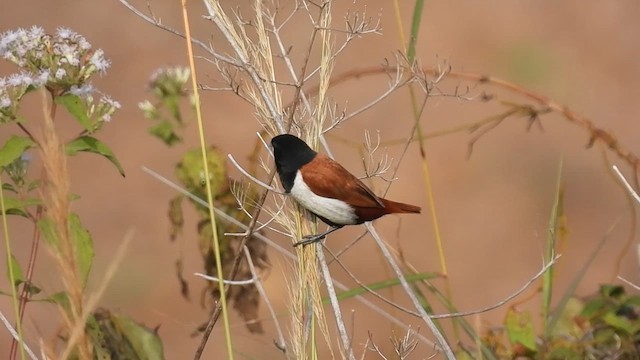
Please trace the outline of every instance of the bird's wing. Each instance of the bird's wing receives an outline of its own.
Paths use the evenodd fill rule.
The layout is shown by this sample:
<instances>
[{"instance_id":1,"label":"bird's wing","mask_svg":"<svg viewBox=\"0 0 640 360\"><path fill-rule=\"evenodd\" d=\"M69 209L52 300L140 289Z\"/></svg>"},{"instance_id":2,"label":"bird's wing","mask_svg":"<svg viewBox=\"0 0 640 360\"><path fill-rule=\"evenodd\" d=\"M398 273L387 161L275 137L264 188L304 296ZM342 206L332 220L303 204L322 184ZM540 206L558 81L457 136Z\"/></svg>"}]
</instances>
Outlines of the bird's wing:
<instances>
[{"instance_id":1,"label":"bird's wing","mask_svg":"<svg viewBox=\"0 0 640 360\"><path fill-rule=\"evenodd\" d=\"M372 208L385 208L384 204L381 199L377 196L361 181L349 172L337 162L319 153L314 160L301 168L304 181L311 189L315 193L320 196L341 200L350 204L355 207Z\"/></svg>"}]
</instances>

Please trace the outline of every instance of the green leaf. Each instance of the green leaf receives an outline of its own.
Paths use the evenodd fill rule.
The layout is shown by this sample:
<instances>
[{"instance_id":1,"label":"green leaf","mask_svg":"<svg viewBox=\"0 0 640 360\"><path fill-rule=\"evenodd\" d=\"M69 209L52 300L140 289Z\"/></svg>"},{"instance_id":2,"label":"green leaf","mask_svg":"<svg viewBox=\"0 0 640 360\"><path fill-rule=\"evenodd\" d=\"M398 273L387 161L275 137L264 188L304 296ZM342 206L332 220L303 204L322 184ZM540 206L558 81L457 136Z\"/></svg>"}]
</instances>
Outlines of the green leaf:
<instances>
[{"instance_id":1,"label":"green leaf","mask_svg":"<svg viewBox=\"0 0 640 360\"><path fill-rule=\"evenodd\" d=\"M628 305L633 305L637 306L640 305L640 296L629 296L624 303Z\"/></svg>"},{"instance_id":2,"label":"green leaf","mask_svg":"<svg viewBox=\"0 0 640 360\"><path fill-rule=\"evenodd\" d=\"M98 154L103 156L113 163L124 178L125 175L124 170L112 151L111 151L107 145L95 138L90 136L80 136L66 145L66 150L68 155L71 156L75 155L79 152L89 152Z\"/></svg>"},{"instance_id":3,"label":"green leaf","mask_svg":"<svg viewBox=\"0 0 640 360\"><path fill-rule=\"evenodd\" d=\"M611 312L607 312L602 318L605 323L618 330L622 331L627 335L633 335L634 325L626 318L618 316Z\"/></svg>"},{"instance_id":4,"label":"green leaf","mask_svg":"<svg viewBox=\"0 0 640 360\"><path fill-rule=\"evenodd\" d=\"M128 316L117 314L106 309L98 308L87 320L87 330L94 347L94 352L98 353L111 354L107 357L98 359L157 360L164 360L162 343L156 331L149 329L133 320Z\"/></svg>"},{"instance_id":5,"label":"green leaf","mask_svg":"<svg viewBox=\"0 0 640 360\"><path fill-rule=\"evenodd\" d=\"M6 212L7 215L14 215L22 217L26 219L29 219L29 215L26 211L19 209L7 209ZM2 214L0 211L0 215Z\"/></svg>"},{"instance_id":6,"label":"green leaf","mask_svg":"<svg viewBox=\"0 0 640 360\"><path fill-rule=\"evenodd\" d=\"M386 280L366 285L370 289L374 291L392 287L400 284L399 279L395 278L394 279ZM337 294L338 300L343 300L351 298L363 294L369 291L363 287L358 287ZM440 276L434 273L418 273L414 274L406 275L406 280L410 283L437 278ZM329 303L329 298L324 298L322 303Z\"/></svg>"},{"instance_id":7,"label":"green leaf","mask_svg":"<svg viewBox=\"0 0 640 360\"><path fill-rule=\"evenodd\" d=\"M535 332L531 318L531 314L528 312L518 312L513 309L509 309L506 316L505 325L509 341L513 344L520 344L529 350L534 351L536 350L536 337Z\"/></svg>"},{"instance_id":8,"label":"green leaf","mask_svg":"<svg viewBox=\"0 0 640 360\"><path fill-rule=\"evenodd\" d=\"M14 193L17 193L17 191L13 184L7 183L2 183L1 189L7 191Z\"/></svg>"},{"instance_id":9,"label":"green leaf","mask_svg":"<svg viewBox=\"0 0 640 360\"><path fill-rule=\"evenodd\" d=\"M11 275L13 275L13 286L16 287L25 281L22 269L19 263L13 254L11 254L9 263L7 265L7 278L11 284Z\"/></svg>"},{"instance_id":10,"label":"green leaf","mask_svg":"<svg viewBox=\"0 0 640 360\"><path fill-rule=\"evenodd\" d=\"M56 251L59 251L59 244L58 237L56 233L55 225L51 219L47 217L43 217L38 221L37 225L44 239L46 244L51 247Z\"/></svg>"},{"instance_id":11,"label":"green leaf","mask_svg":"<svg viewBox=\"0 0 640 360\"><path fill-rule=\"evenodd\" d=\"M79 218L76 214L70 214L68 222L70 241L72 242L77 270L83 285L85 285L91 268L94 255L93 245L91 235L82 225ZM50 218L43 218L38 222L38 226L47 244L56 251L60 253L60 241L55 224Z\"/></svg>"},{"instance_id":12,"label":"green leaf","mask_svg":"<svg viewBox=\"0 0 640 360\"><path fill-rule=\"evenodd\" d=\"M12 197L8 197L4 199L5 201L5 208L8 214L23 214L27 215L25 209L29 207L42 204L42 200L38 198L33 198L23 199Z\"/></svg>"},{"instance_id":13,"label":"green leaf","mask_svg":"<svg viewBox=\"0 0 640 360\"><path fill-rule=\"evenodd\" d=\"M554 315L555 321L554 326L551 330L551 335L554 337L566 337L575 336L579 337L583 335L581 328L577 324L576 320L584 310L585 306L583 302L575 297L570 297L563 305L560 313Z\"/></svg>"},{"instance_id":14,"label":"green leaf","mask_svg":"<svg viewBox=\"0 0 640 360\"><path fill-rule=\"evenodd\" d=\"M36 189L40 186L40 180L38 179L36 180L34 180L29 183L27 189L28 192L32 191Z\"/></svg>"},{"instance_id":15,"label":"green leaf","mask_svg":"<svg viewBox=\"0 0 640 360\"><path fill-rule=\"evenodd\" d=\"M89 232L82 225L79 218L76 214L71 214L69 218L69 228L73 243L77 263L81 278L82 284L85 285L93 262L94 252L92 238Z\"/></svg>"},{"instance_id":16,"label":"green leaf","mask_svg":"<svg viewBox=\"0 0 640 360\"><path fill-rule=\"evenodd\" d=\"M582 360L585 358L583 354L571 348L567 347L561 347L559 348L552 348L550 352L548 353L546 358L550 360Z\"/></svg>"},{"instance_id":17,"label":"green leaf","mask_svg":"<svg viewBox=\"0 0 640 360\"><path fill-rule=\"evenodd\" d=\"M106 337L96 319L95 315L91 315L87 318L86 329L86 333L89 337L93 346L93 358L103 360L113 360L111 353L108 347L109 341L107 341ZM123 355L122 353L117 355Z\"/></svg>"},{"instance_id":18,"label":"green leaf","mask_svg":"<svg viewBox=\"0 0 640 360\"><path fill-rule=\"evenodd\" d=\"M164 359L163 348L162 343L158 335L153 331L139 324L127 316L114 314L112 319L114 323L123 333L128 341L134 349L140 360L160 360Z\"/></svg>"},{"instance_id":19,"label":"green leaf","mask_svg":"<svg viewBox=\"0 0 640 360\"><path fill-rule=\"evenodd\" d=\"M84 129L90 132L93 131L93 122L87 115L88 112L85 103L79 96L71 94L67 94L55 98L55 103L63 105L66 109L81 125Z\"/></svg>"},{"instance_id":20,"label":"green leaf","mask_svg":"<svg viewBox=\"0 0 640 360\"><path fill-rule=\"evenodd\" d=\"M62 308L69 314L71 313L71 308L70 304L71 304L68 293L64 291L59 292L55 293L43 300L56 304Z\"/></svg>"},{"instance_id":21,"label":"green leaf","mask_svg":"<svg viewBox=\"0 0 640 360\"><path fill-rule=\"evenodd\" d=\"M422 11L424 7L424 0L417 0L414 7L411 28L411 32L408 46L407 47L407 58L410 64L414 64L413 63L415 59L416 49L416 45L419 32L422 15Z\"/></svg>"},{"instance_id":22,"label":"green leaf","mask_svg":"<svg viewBox=\"0 0 640 360\"><path fill-rule=\"evenodd\" d=\"M595 297L587 302L584 307L580 315L588 319L592 319L600 313L606 309L607 302L603 298L599 297Z\"/></svg>"},{"instance_id":23,"label":"green leaf","mask_svg":"<svg viewBox=\"0 0 640 360\"><path fill-rule=\"evenodd\" d=\"M604 297L615 298L617 299L621 297L625 294L625 290L623 286L618 285L602 284L600 290Z\"/></svg>"},{"instance_id":24,"label":"green leaf","mask_svg":"<svg viewBox=\"0 0 640 360\"><path fill-rule=\"evenodd\" d=\"M177 143L182 141L182 139L176 132L173 124L168 121L164 120L149 128L149 133L163 141L166 145L171 146Z\"/></svg>"},{"instance_id":25,"label":"green leaf","mask_svg":"<svg viewBox=\"0 0 640 360\"><path fill-rule=\"evenodd\" d=\"M37 144L30 139L26 137L18 136L14 135L7 140L4 145L0 150L0 168L4 167L10 164L17 159L28 149L35 146Z\"/></svg>"}]
</instances>

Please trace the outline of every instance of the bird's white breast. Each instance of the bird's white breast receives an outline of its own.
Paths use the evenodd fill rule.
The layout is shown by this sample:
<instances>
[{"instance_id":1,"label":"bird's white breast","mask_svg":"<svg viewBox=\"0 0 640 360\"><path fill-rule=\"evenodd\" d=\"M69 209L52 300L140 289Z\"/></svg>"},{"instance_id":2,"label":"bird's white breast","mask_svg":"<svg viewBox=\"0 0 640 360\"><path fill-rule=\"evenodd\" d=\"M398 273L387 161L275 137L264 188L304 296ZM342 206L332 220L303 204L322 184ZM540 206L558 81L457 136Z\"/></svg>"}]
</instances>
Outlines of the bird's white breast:
<instances>
[{"instance_id":1,"label":"bird's white breast","mask_svg":"<svg viewBox=\"0 0 640 360\"><path fill-rule=\"evenodd\" d=\"M338 225L351 225L357 223L357 218L352 207L346 203L340 200L320 196L314 193L303 180L301 172L297 171L293 186L290 192L291 196L302 206L313 213L326 219Z\"/></svg>"}]
</instances>

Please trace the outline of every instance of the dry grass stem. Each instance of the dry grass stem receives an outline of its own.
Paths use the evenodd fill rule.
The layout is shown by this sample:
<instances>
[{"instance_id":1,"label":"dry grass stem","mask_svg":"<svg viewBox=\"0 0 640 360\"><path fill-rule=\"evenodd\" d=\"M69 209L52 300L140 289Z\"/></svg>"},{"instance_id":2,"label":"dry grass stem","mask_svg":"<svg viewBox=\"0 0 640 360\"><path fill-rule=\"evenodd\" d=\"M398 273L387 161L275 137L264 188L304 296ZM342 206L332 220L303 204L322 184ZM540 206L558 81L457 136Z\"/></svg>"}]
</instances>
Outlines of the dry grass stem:
<instances>
[{"instance_id":1,"label":"dry grass stem","mask_svg":"<svg viewBox=\"0 0 640 360\"><path fill-rule=\"evenodd\" d=\"M57 135L54 124L55 105L51 103L48 92L43 89L42 94L44 123L40 141L40 148L45 180L43 188L45 215L52 223L55 238L52 253L61 272L61 276L69 301L69 309L64 309L60 304L60 311L65 322L66 328L71 333L76 326L84 329L83 312L84 285L80 278L80 270L76 260L77 258L69 227L70 205L70 183L66 155L63 145ZM79 336L69 339L67 346L72 348L77 344L78 355L82 358L90 358L92 354L92 346L82 330Z\"/></svg>"},{"instance_id":2,"label":"dry grass stem","mask_svg":"<svg viewBox=\"0 0 640 360\"><path fill-rule=\"evenodd\" d=\"M351 341L347 333L346 327L344 323L344 318L342 315L339 301L337 297L329 269L323 252L321 243L317 243L316 248L318 256L318 261L320 265L326 286L328 291L329 297L334 314L338 330L343 347L343 353L346 353L349 360L356 360L351 345Z\"/></svg>"},{"instance_id":3,"label":"dry grass stem","mask_svg":"<svg viewBox=\"0 0 640 360\"><path fill-rule=\"evenodd\" d=\"M239 26L241 30L239 32L234 25L235 23L242 24L242 21L235 22L230 19L217 0L205 0L204 2L211 20L215 23L228 42L237 57L239 66L247 73L251 80L252 86L248 87L248 93L258 113L260 119L270 120L262 122L272 133L285 133L285 128L282 113L282 105L279 92L274 82L269 80L274 80L272 57L266 58L266 54L271 55L269 44L259 44L258 48L254 47L246 33L243 26ZM262 24L262 20L254 19ZM257 7L262 7L259 1Z\"/></svg>"}]
</instances>

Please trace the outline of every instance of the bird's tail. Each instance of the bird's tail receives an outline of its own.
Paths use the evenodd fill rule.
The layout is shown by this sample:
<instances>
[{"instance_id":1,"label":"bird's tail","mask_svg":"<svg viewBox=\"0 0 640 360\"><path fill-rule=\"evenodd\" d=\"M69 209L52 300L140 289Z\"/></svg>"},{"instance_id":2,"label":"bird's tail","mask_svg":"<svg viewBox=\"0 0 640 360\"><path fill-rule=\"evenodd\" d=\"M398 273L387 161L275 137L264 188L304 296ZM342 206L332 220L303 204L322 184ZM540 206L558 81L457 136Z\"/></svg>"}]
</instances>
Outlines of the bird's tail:
<instances>
[{"instance_id":1,"label":"bird's tail","mask_svg":"<svg viewBox=\"0 0 640 360\"><path fill-rule=\"evenodd\" d=\"M420 213L421 209L420 207L408 204L396 202L389 200L385 199L381 199L385 206L385 209L390 213Z\"/></svg>"}]
</instances>

